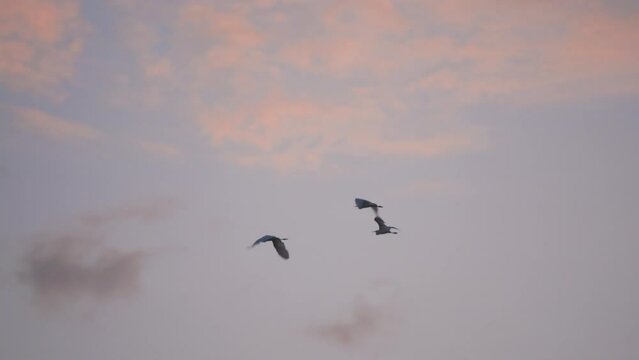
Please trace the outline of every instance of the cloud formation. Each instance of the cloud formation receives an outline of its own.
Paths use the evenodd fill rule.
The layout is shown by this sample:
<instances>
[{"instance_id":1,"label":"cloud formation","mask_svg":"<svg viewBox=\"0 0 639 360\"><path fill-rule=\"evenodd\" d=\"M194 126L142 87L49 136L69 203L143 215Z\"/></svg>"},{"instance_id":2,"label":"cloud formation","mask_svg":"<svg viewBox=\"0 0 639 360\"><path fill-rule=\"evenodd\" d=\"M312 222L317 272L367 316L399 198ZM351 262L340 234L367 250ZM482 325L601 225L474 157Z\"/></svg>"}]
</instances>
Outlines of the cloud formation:
<instances>
[{"instance_id":1,"label":"cloud formation","mask_svg":"<svg viewBox=\"0 0 639 360\"><path fill-rule=\"evenodd\" d=\"M93 127L82 123L67 120L57 117L36 109L21 107L14 107L13 111L17 119L20 126L34 132L57 140L78 139L91 140L96 139L102 136L101 132Z\"/></svg>"},{"instance_id":2,"label":"cloud formation","mask_svg":"<svg viewBox=\"0 0 639 360\"><path fill-rule=\"evenodd\" d=\"M33 93L55 99L61 99L60 84L71 79L74 73L74 63L82 48L87 25L81 20L78 0L26 0L22 1L0 0L0 51L3 55L0 59L0 83L16 91Z\"/></svg>"},{"instance_id":3,"label":"cloud formation","mask_svg":"<svg viewBox=\"0 0 639 360\"><path fill-rule=\"evenodd\" d=\"M120 250L108 244L107 239L97 235L106 225L119 223L123 221L138 221L147 222L165 217L174 207L174 203L167 201L131 204L110 210L81 217L80 226L55 236L45 236L34 242L24 257L22 267L18 274L19 280L33 289L37 304L46 310L54 310L83 301L102 302L125 296L130 296L138 290L142 266L149 253L138 250Z\"/></svg>"},{"instance_id":4,"label":"cloud formation","mask_svg":"<svg viewBox=\"0 0 639 360\"><path fill-rule=\"evenodd\" d=\"M623 11L603 1L566 1L559 5L552 2L462 1L448 2L405 0L346 1L315 2L277 1L229 2L199 1L183 5L165 4L161 22L144 16L144 10L134 6L123 12L134 19L138 13L145 20L123 31L127 38L139 39L132 51L137 54L145 85L139 93L161 95L171 89L187 95L177 108L185 109L183 116L195 120L210 139L213 147L231 161L247 166L265 166L283 171L319 169L336 157L354 157L370 154L382 157L439 157L481 149L487 143L478 124L470 126L457 116L466 107L484 102L500 102L515 105L639 92L638 81L639 8L631 7Z\"/></svg>"},{"instance_id":5,"label":"cloud formation","mask_svg":"<svg viewBox=\"0 0 639 360\"><path fill-rule=\"evenodd\" d=\"M56 308L70 302L87 299L98 301L105 301L117 297L131 294L138 289L140 271L145 254L140 251L120 251L90 237L80 237L76 234L62 236L36 243L30 250L24 260L24 268L19 274L19 279L33 288L38 304L48 309Z\"/></svg>"},{"instance_id":6,"label":"cloud formation","mask_svg":"<svg viewBox=\"0 0 639 360\"><path fill-rule=\"evenodd\" d=\"M346 320L324 325L317 326L312 329L313 334L321 339L340 346L349 347L353 346L359 343L369 336L376 333L379 329L383 318L381 311L363 303L357 303L352 310L350 318Z\"/></svg>"},{"instance_id":7,"label":"cloud formation","mask_svg":"<svg viewBox=\"0 0 639 360\"><path fill-rule=\"evenodd\" d=\"M221 148L230 147L234 150L230 157L244 165L265 165L283 171L294 169L314 170L320 168L327 155L345 155L355 157L369 155L415 157L437 157L480 148L482 144L482 133L473 129L446 130L427 136L399 136L385 129L387 125L383 108L365 98L360 98L344 104L318 103L310 99L292 99L281 96L271 96L264 100L230 109L219 107L200 113L199 121L215 147Z\"/></svg>"},{"instance_id":8,"label":"cloud formation","mask_svg":"<svg viewBox=\"0 0 639 360\"><path fill-rule=\"evenodd\" d=\"M329 323L312 326L310 329L311 334L321 340L343 347L351 347L356 346L364 342L368 338L387 331L393 322L393 317L390 310L393 302L393 298L397 290L396 286L392 283L385 279L377 279L371 283L366 291L355 298L353 305L347 318Z\"/></svg>"},{"instance_id":9,"label":"cloud formation","mask_svg":"<svg viewBox=\"0 0 639 360\"><path fill-rule=\"evenodd\" d=\"M85 123L63 119L40 110L34 108L22 107L8 107L15 117L16 125L22 128L39 135L56 140L62 141L85 140L94 140L104 138L117 139L117 137L106 134L94 127ZM172 145L144 139L131 140L132 143L149 155L170 159L175 159L181 155L181 150Z\"/></svg>"}]
</instances>

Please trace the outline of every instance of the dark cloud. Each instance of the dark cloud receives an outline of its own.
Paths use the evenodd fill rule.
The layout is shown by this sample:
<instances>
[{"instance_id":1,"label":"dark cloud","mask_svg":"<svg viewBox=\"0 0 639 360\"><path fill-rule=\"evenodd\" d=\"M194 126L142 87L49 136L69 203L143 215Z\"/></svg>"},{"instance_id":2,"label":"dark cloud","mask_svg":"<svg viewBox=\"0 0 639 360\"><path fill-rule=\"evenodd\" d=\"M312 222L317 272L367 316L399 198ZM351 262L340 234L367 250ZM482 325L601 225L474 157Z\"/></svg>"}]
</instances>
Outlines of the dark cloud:
<instances>
[{"instance_id":1,"label":"dark cloud","mask_svg":"<svg viewBox=\"0 0 639 360\"><path fill-rule=\"evenodd\" d=\"M24 267L19 274L20 280L32 287L35 293L38 303L47 307L55 307L72 301L84 299L103 301L119 296L132 294L138 287L141 267L145 254L140 251L124 252L107 246L101 241L88 238L81 238L70 236L61 236L50 240L35 243L25 257Z\"/></svg>"},{"instance_id":2,"label":"dark cloud","mask_svg":"<svg viewBox=\"0 0 639 360\"><path fill-rule=\"evenodd\" d=\"M383 312L381 308L375 307L360 301L355 304L350 315L349 319L340 321L334 323L317 326L311 329L313 334L322 339L345 347L349 347L354 345L378 331L383 321Z\"/></svg>"},{"instance_id":3,"label":"dark cloud","mask_svg":"<svg viewBox=\"0 0 639 360\"><path fill-rule=\"evenodd\" d=\"M137 221L146 222L162 218L176 207L173 201L156 201L154 202L133 204L98 213L91 214L81 217L80 225L57 236L46 236L36 240L26 254L21 269L18 274L19 280L33 289L38 304L48 309L52 308L56 309L63 305L85 300L101 302L132 294L138 289L141 270L148 253L141 251L123 251L109 245L106 240L96 235L103 226L124 221Z\"/></svg>"},{"instance_id":4,"label":"dark cloud","mask_svg":"<svg viewBox=\"0 0 639 360\"><path fill-rule=\"evenodd\" d=\"M348 348L363 343L366 339L381 333L388 335L397 320L393 303L398 290L397 286L392 281L383 278L372 281L355 299L347 317L343 319L324 324L314 325L310 329L313 336L329 343Z\"/></svg>"}]
</instances>

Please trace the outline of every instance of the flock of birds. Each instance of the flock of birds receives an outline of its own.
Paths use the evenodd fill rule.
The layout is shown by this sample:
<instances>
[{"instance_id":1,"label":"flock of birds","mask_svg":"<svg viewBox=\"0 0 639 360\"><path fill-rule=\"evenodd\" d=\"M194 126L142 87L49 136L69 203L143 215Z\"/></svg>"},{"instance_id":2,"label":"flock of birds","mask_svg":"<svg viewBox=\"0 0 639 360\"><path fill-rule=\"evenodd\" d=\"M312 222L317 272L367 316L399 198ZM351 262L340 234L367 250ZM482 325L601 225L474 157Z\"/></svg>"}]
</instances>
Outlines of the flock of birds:
<instances>
[{"instance_id":1,"label":"flock of birds","mask_svg":"<svg viewBox=\"0 0 639 360\"><path fill-rule=\"evenodd\" d=\"M375 212L375 216L374 220L380 229L373 231L376 235L389 234L396 234L399 232L391 230L400 230L393 226L388 226L380 216L379 217L378 209L383 207L367 200L359 198L355 198L355 206L359 209L370 208ZM280 238L270 235L265 235L254 242L249 248L252 248L260 243L271 242L279 255L284 259L289 259L289 253L283 241L288 239L286 238Z\"/></svg>"}]
</instances>

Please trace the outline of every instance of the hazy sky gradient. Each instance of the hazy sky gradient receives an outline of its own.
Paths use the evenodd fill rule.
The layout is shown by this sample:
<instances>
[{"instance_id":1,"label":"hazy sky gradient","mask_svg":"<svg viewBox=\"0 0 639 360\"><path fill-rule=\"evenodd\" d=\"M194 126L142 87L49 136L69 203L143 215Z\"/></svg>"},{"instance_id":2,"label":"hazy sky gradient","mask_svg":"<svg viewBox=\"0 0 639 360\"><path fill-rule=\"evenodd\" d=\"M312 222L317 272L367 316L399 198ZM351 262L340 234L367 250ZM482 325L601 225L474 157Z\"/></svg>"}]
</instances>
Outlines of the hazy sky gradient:
<instances>
[{"instance_id":1,"label":"hazy sky gradient","mask_svg":"<svg viewBox=\"0 0 639 360\"><path fill-rule=\"evenodd\" d=\"M639 224L639 6L633 1L435 1L345 0L165 1L0 0L0 235L0 358L13 360L124 359L558 359L634 359L639 352ZM398 235L374 236L373 211L354 208L355 196L378 202L383 219L402 230ZM291 259L282 261L269 244L245 249L264 233L286 237Z\"/></svg>"}]
</instances>

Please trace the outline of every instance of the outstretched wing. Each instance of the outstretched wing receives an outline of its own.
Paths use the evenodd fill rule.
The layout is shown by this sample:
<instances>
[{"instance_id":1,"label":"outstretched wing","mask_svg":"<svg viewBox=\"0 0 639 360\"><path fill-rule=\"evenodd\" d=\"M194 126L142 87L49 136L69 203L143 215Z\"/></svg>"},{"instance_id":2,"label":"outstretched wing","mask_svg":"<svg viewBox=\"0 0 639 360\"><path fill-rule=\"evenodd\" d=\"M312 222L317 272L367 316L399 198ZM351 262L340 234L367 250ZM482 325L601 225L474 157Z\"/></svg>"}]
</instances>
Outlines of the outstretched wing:
<instances>
[{"instance_id":1,"label":"outstretched wing","mask_svg":"<svg viewBox=\"0 0 639 360\"><path fill-rule=\"evenodd\" d=\"M360 209L370 207L377 207L377 205L367 200L359 198L356 198L355 201L356 206Z\"/></svg>"},{"instance_id":2,"label":"outstretched wing","mask_svg":"<svg viewBox=\"0 0 639 360\"><path fill-rule=\"evenodd\" d=\"M274 238L272 241L273 245L277 252L282 258L287 259L289 258L289 254L283 242L283 241L278 238Z\"/></svg>"},{"instance_id":3,"label":"outstretched wing","mask_svg":"<svg viewBox=\"0 0 639 360\"><path fill-rule=\"evenodd\" d=\"M385 227L385 223L383 219L380 218L382 217L376 216L374 220L378 225L380 230L381 230Z\"/></svg>"},{"instance_id":4,"label":"outstretched wing","mask_svg":"<svg viewBox=\"0 0 639 360\"><path fill-rule=\"evenodd\" d=\"M271 235L266 235L255 241L251 247L253 247L260 243L271 241L274 239L276 239L277 238Z\"/></svg>"}]
</instances>

